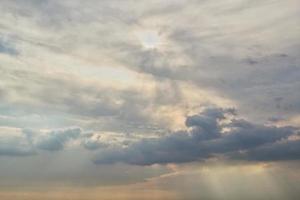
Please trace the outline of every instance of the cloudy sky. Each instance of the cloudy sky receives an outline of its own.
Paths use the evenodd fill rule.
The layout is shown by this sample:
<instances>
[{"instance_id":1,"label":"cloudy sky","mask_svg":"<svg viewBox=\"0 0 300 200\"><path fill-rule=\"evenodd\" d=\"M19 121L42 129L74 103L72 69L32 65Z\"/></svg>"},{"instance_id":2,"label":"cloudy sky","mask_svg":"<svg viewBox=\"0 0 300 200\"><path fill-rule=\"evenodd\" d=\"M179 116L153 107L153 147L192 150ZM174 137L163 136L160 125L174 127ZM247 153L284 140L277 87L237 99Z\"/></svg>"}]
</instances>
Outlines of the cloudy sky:
<instances>
[{"instance_id":1,"label":"cloudy sky","mask_svg":"<svg viewBox=\"0 0 300 200\"><path fill-rule=\"evenodd\" d=\"M296 200L300 192L300 0L140 0L0 0L0 198L7 200L111 200L266 200Z\"/></svg>"}]
</instances>

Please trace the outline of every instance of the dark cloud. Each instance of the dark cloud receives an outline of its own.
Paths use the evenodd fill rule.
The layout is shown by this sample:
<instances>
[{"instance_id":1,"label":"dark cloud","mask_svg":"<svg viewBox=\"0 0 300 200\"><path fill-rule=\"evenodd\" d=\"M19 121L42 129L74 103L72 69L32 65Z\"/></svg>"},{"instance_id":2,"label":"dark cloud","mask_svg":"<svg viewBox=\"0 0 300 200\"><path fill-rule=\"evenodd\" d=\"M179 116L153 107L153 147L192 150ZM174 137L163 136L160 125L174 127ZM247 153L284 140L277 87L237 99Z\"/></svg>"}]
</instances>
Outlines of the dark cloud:
<instances>
[{"instance_id":1,"label":"dark cloud","mask_svg":"<svg viewBox=\"0 0 300 200\"><path fill-rule=\"evenodd\" d=\"M150 139L143 139L126 147L111 147L105 150L101 151L95 159L95 164L110 164L120 162L137 165L146 165L172 163L180 163L196 161L200 161L218 155L226 155L230 153L250 150L263 147L277 142L287 138L295 133L296 128L292 127L278 127L255 124L245 120L234 117L235 111L232 109L208 108L198 115L191 116L187 118L186 123L188 130L176 132L160 138ZM276 157L280 160L285 155ZM226 123L226 120L231 121ZM288 154L286 158L289 159Z\"/></svg>"},{"instance_id":2,"label":"dark cloud","mask_svg":"<svg viewBox=\"0 0 300 200\"><path fill-rule=\"evenodd\" d=\"M253 124L244 120L232 120L228 127L232 129L226 135L216 139L216 140L206 143L213 152L226 152L230 151L243 150L260 146L266 144L275 142L287 137L293 134L296 128L290 127L277 127L261 125Z\"/></svg>"},{"instance_id":3,"label":"dark cloud","mask_svg":"<svg viewBox=\"0 0 300 200\"><path fill-rule=\"evenodd\" d=\"M264 146L248 151L240 153L237 153L233 154L231 158L236 159L248 160L253 161L267 161L288 160L299 160L300 158L300 139L295 140L285 141L274 143Z\"/></svg>"},{"instance_id":4,"label":"dark cloud","mask_svg":"<svg viewBox=\"0 0 300 200\"><path fill-rule=\"evenodd\" d=\"M188 116L185 123L187 127L191 127L193 128L191 132L199 137L201 137L197 139L206 140L220 137L221 135L221 128L218 124L219 120L225 119L225 113L234 114L234 109L227 109L227 110L216 108L208 108L201 113L201 115ZM202 134L197 134L200 133Z\"/></svg>"}]
</instances>

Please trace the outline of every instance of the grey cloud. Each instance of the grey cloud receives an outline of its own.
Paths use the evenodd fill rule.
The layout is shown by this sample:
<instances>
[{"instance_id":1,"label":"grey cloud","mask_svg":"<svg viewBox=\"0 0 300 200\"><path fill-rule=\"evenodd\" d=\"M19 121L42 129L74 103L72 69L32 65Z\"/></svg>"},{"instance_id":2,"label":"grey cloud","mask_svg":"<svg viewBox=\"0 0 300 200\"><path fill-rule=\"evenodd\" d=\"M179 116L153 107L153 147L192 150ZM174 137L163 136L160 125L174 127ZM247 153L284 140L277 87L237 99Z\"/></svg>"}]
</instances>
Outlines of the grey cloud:
<instances>
[{"instance_id":1,"label":"grey cloud","mask_svg":"<svg viewBox=\"0 0 300 200\"><path fill-rule=\"evenodd\" d=\"M35 152L31 149L23 148L17 147L19 148L12 147L11 145L7 146L4 146L0 144L0 156L11 156L9 157L14 156L12 157L18 156L16 157L21 156L30 156L35 154Z\"/></svg>"},{"instance_id":2,"label":"grey cloud","mask_svg":"<svg viewBox=\"0 0 300 200\"><path fill-rule=\"evenodd\" d=\"M51 123L52 127L67 126L71 126L75 124L83 128L106 131L115 131L120 132L141 130L138 126L149 127L153 123L151 120L151 114L145 111L152 107L157 107L161 105L168 105L169 100L180 98L180 93L176 91L174 94L164 95L164 98L158 97L161 93L173 88L171 83L166 83L164 87L157 85L157 95L149 97L144 95L144 91L136 88L122 89L107 87L99 87L92 83L76 79L73 75L65 76L44 74L32 71L28 71L6 68L0 68L0 72L3 74L3 78L0 82L7 83L12 83L0 89L0 98L3 98L3 103L0 107L1 113L10 117L10 120L2 121L2 124L16 126L20 127L25 126L36 128L43 128L43 126L47 126ZM40 117L39 122L35 118L31 123L30 121L24 122L29 118L23 118L20 116L27 116L34 114ZM64 125L65 121L61 119L66 117L66 120L70 120L69 124ZM142 128L146 131L154 132L148 128ZM15 79L20 80L16 84ZM165 126L162 123L160 127Z\"/></svg>"},{"instance_id":3,"label":"grey cloud","mask_svg":"<svg viewBox=\"0 0 300 200\"><path fill-rule=\"evenodd\" d=\"M104 148L108 147L108 144L99 142L100 141L89 140L85 140L83 143L84 148L86 148L88 150L96 150L100 148Z\"/></svg>"},{"instance_id":4,"label":"grey cloud","mask_svg":"<svg viewBox=\"0 0 300 200\"><path fill-rule=\"evenodd\" d=\"M228 119L225 115L231 115L235 113L233 109L208 108L198 115L187 117L186 124L190 129L173 133L163 137L154 139L143 139L126 147L111 147L105 150L99 152L94 161L97 164L110 164L120 162L137 165L165 164L166 163L179 163L199 161L218 155L226 155L229 153L248 150L257 148L274 143L295 134L296 128L292 127L277 127L254 124L247 121L235 118L231 120L229 124L223 125L217 120ZM229 128L228 132L222 132L222 128Z\"/></svg>"},{"instance_id":5,"label":"grey cloud","mask_svg":"<svg viewBox=\"0 0 300 200\"><path fill-rule=\"evenodd\" d=\"M46 133L42 133L31 129L23 129L20 136L12 136L8 133L5 135L0 137L0 156L30 156L39 153L39 150L52 151L56 151L64 149L67 142L79 137L82 131L80 128L70 128L53 130Z\"/></svg>"},{"instance_id":6,"label":"grey cloud","mask_svg":"<svg viewBox=\"0 0 300 200\"><path fill-rule=\"evenodd\" d=\"M30 156L35 154L36 153L34 149L30 144L26 138L21 136L11 136L7 135L9 136L1 136L0 139L0 156Z\"/></svg>"},{"instance_id":7,"label":"grey cloud","mask_svg":"<svg viewBox=\"0 0 300 200\"><path fill-rule=\"evenodd\" d=\"M1 23L1 33L6 34L12 33L27 47L35 47L47 55L48 49L54 49L53 60L60 59L61 53L78 58L85 57L81 52L87 52L92 59L87 62L99 65L99 59L94 59L101 54L108 57L126 67L144 74L150 74L161 84L161 80L170 79L173 85L178 82L193 83L201 88L216 91L218 95L235 101L241 111L259 122L263 117L295 115L299 113L299 88L299 61L298 56L299 48L298 29L294 29L295 24L299 24L299 9L290 1L270 1L264 2L224 1L220 4L212 1L192 1L172 6L168 3L162 5L154 1L149 3L129 1L125 3L117 1L48 1L30 0L25 2L21 0L3 0L0 5L3 16ZM134 125L130 128L125 127L135 123L144 128L151 123L150 110L155 110L159 104L176 104L181 95L176 87L158 90L156 100L150 99L137 91L119 91L100 89L90 84L84 84L72 77L66 80L55 74L55 78L48 74L33 73L25 67L27 73L13 70L1 74L1 82L7 88L1 89L0 98L5 100L1 107L1 114L16 116L34 113L48 115L52 114L59 122L64 117L86 125L108 130L127 131L135 131L139 129ZM193 129L189 134L201 132L197 139L220 139L222 135L217 121L222 119L201 116L188 117L186 125ZM164 44L162 48L147 50L135 39L134 29L154 29L160 33ZM12 50L13 45L4 43L3 50ZM170 97L164 98L167 90L176 91ZM215 141L215 143L234 143L230 137L227 141ZM251 131L265 131L258 127L251 127ZM157 25L153 26L151 20L159 19ZM22 127L20 120L16 119L15 125ZM270 10L270 15L265 16L265 8ZM273 100L277 97L283 97L280 102ZM255 146L257 142L249 142L249 146ZM51 122L46 120L44 124L48 127ZM0 70L11 69L3 65ZM234 128L245 130L236 124ZM182 58L181 62L176 62L176 58ZM45 61L52 65L51 59ZM15 29L16 21L20 26ZM247 137L233 133L238 137ZM258 21L257 16L264 16ZM33 62L37 59L30 56ZM240 145L235 144L235 149ZM123 102L120 106L117 102Z\"/></svg>"},{"instance_id":8,"label":"grey cloud","mask_svg":"<svg viewBox=\"0 0 300 200\"><path fill-rule=\"evenodd\" d=\"M292 127L278 127L268 126L253 124L243 120L237 122L234 120L230 126L233 130L232 130L224 136L212 141L207 142L205 145L208 149L214 153L221 153L235 151L245 150L255 148L260 146L274 143L290 136L296 132L296 128Z\"/></svg>"},{"instance_id":9,"label":"grey cloud","mask_svg":"<svg viewBox=\"0 0 300 200\"><path fill-rule=\"evenodd\" d=\"M87 150L93 150L105 148L109 146L107 142L100 140L101 136L99 134L89 133L84 132L81 128L75 127L67 127L69 128L56 129L45 132L42 132L38 130L30 129L26 128L21 130L21 134L18 136L12 136L8 133L5 135L0 137L0 156L27 156L34 155L40 153L40 150L52 152L64 150L68 142L74 140L78 140L79 144L77 147L80 145Z\"/></svg>"},{"instance_id":10,"label":"grey cloud","mask_svg":"<svg viewBox=\"0 0 300 200\"><path fill-rule=\"evenodd\" d=\"M300 139L296 139L298 140L291 140L274 143L251 150L245 152L239 153L235 153L230 157L233 159L241 160L260 161L267 161L288 160L299 160L300 158Z\"/></svg>"},{"instance_id":11,"label":"grey cloud","mask_svg":"<svg viewBox=\"0 0 300 200\"><path fill-rule=\"evenodd\" d=\"M62 150L67 142L73 139L75 139L79 137L82 131L80 128L70 128L66 129L54 130L48 133L41 136L37 137L35 142L35 146L40 149L50 151L55 151Z\"/></svg>"},{"instance_id":12,"label":"grey cloud","mask_svg":"<svg viewBox=\"0 0 300 200\"><path fill-rule=\"evenodd\" d=\"M225 119L225 115L226 113L233 114L235 113L234 109L226 109L226 110L219 108L208 108L201 113L201 115L188 116L185 123L187 127L193 127L192 132L191 130L192 133L197 135L197 137L202 137L198 139L205 140L210 139L217 138L221 136L221 128L218 123L219 120ZM200 133L202 134L197 134Z\"/></svg>"},{"instance_id":13,"label":"grey cloud","mask_svg":"<svg viewBox=\"0 0 300 200\"><path fill-rule=\"evenodd\" d=\"M286 9L290 2L277 1L262 3L251 3L227 1L221 7L218 3L206 1L192 1L187 4L177 2L175 7L167 3L158 7L156 3L147 4L130 1L123 3L112 1L91 1L83 3L79 1L66 1L62 2L54 1L29 1L25 3L21 1L4 1L2 10L14 11L16 15L25 18L29 21L38 22L38 31L43 23L48 38L44 38L42 32L37 39L33 37L33 41L56 46L71 57L75 48L78 52L95 51L101 55L109 52L108 57L131 69L146 74L150 74L159 80L164 79L175 81L191 82L202 88L216 91L220 95L238 102L240 110L249 115L262 116L266 118L283 113L287 115L296 114L299 108L298 100L299 96L293 92L299 89L298 79L299 79L297 52L299 52L298 42L295 38L297 31L291 27L292 32L285 32L284 21L298 22L297 8L293 8L289 13ZM99 98L86 101L79 96L92 94L82 93L75 97L66 95L56 99L55 91L49 88L41 90L54 95L39 94L41 99L55 103L68 104L69 106L62 106L67 112L91 117L108 116L115 116L121 113L127 112L127 105L123 109L113 103L111 98L103 99ZM167 45L172 45L162 50L158 49L146 50L134 39L134 27L155 29L161 33ZM260 13L262 7L271 5L272 13L258 22L253 22L256 18L256 8ZM144 20L161 16L160 24L154 27L144 24ZM274 104L270 103L275 96L284 96L283 105L278 110ZM274 47L274 51L269 51L269 42L273 42L274 38L281 42ZM94 31L88 33L84 31L74 37L74 32L78 32L77 28L87 31L91 23ZM269 31L265 32L267 26L272 33L272 37L268 36ZM184 62L174 62L178 58L183 58ZM282 12L275 12L281 7L286 8ZM61 32L51 32L53 27ZM258 41L255 36L264 39ZM251 6L251 9L243 9L246 7ZM273 23L278 20L283 23ZM288 28L293 25L287 23ZM232 20L238 22L232 24ZM281 35L287 35L284 39ZM27 39L32 37L23 36ZM66 87L68 91L73 90ZM281 43L287 47L282 47ZM192 19L194 23L190 23Z\"/></svg>"},{"instance_id":14,"label":"grey cloud","mask_svg":"<svg viewBox=\"0 0 300 200\"><path fill-rule=\"evenodd\" d=\"M19 52L9 41L4 41L0 36L0 53L8 54L9 55L16 56L20 53Z\"/></svg>"},{"instance_id":15,"label":"grey cloud","mask_svg":"<svg viewBox=\"0 0 300 200\"><path fill-rule=\"evenodd\" d=\"M193 137L188 136L184 133L176 133L176 134L158 139L144 139L136 143L131 144L127 147L124 148L112 147L105 150L101 151L94 161L97 164L111 164L115 163L120 162L137 165L149 165L157 163L169 163L174 162L179 163L184 162L188 162L195 159L198 154L195 141L193 141Z\"/></svg>"},{"instance_id":16,"label":"grey cloud","mask_svg":"<svg viewBox=\"0 0 300 200\"><path fill-rule=\"evenodd\" d=\"M155 49L146 51L137 46L128 45L124 53L115 56L132 69L153 75L159 79L163 78L172 80L193 82L200 87L215 91L223 96L238 102L243 113L256 117L268 118L272 115L296 115L299 111L299 95L293 92L299 90L299 61L297 54L299 54L299 31L286 32L284 26L294 26L284 23L289 19L299 24L299 16L294 8L291 13L285 10L281 12L280 7L288 5L279 1L273 1L274 17L266 18L260 22L253 24L252 21L256 15L255 10L262 6L271 6L269 2L264 5L255 3L251 9L243 10L235 10L236 4L231 2L226 3L225 7L217 6L212 12L217 14L210 17L212 24L204 20L204 24L179 23L187 21L194 15L180 10L175 17L180 16L176 24L170 24L167 20L165 23L168 29L160 28L167 33L169 42L176 44L181 51L176 52L172 49L160 51ZM241 18L241 27L227 23L241 13L247 13L249 18ZM280 108L276 108L275 102L271 103L275 96L284 96L285 100ZM173 63L177 56L189 58L190 63ZM278 45L270 52L268 42L274 42ZM270 38L265 32L266 27L275 34ZM267 43L257 41L253 35L266 39ZM223 16L223 11L234 9L234 12ZM195 8L205 8L206 3L195 5ZM193 17L200 20L206 16L200 14ZM291 35L284 39L280 35ZM282 21L279 24L275 19Z\"/></svg>"},{"instance_id":17,"label":"grey cloud","mask_svg":"<svg viewBox=\"0 0 300 200\"><path fill-rule=\"evenodd\" d=\"M100 148L104 148L108 147L108 144L102 141L101 140L101 135L97 134L89 133L91 134L86 134L81 136L81 138L82 142L81 142L83 147L88 150L92 150L90 151L96 150Z\"/></svg>"}]
</instances>

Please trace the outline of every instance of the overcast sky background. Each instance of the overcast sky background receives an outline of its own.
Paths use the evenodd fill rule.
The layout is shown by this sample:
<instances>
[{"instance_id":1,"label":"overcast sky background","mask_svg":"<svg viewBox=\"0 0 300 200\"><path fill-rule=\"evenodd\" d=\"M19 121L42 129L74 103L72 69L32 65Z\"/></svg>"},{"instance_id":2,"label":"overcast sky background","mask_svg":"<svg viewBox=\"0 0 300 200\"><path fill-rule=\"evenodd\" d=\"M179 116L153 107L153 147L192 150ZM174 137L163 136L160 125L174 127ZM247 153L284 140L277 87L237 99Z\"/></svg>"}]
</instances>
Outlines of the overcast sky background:
<instances>
[{"instance_id":1,"label":"overcast sky background","mask_svg":"<svg viewBox=\"0 0 300 200\"><path fill-rule=\"evenodd\" d=\"M162 199L179 200L254 200L296 200L300 194L300 27L300 0L153 0L149 1L111 0L0 0L0 198L8 200L70 200L93 200L98 199L135 200Z\"/></svg>"}]
</instances>

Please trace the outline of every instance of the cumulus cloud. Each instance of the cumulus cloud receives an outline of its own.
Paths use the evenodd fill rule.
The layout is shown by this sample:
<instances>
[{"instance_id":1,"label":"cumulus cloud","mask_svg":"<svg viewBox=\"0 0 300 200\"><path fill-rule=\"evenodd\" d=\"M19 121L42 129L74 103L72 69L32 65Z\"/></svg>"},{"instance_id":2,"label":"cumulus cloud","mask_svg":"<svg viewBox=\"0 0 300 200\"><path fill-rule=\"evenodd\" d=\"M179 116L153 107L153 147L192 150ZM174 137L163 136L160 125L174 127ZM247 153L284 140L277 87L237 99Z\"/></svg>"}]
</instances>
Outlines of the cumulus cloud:
<instances>
[{"instance_id":1,"label":"cumulus cloud","mask_svg":"<svg viewBox=\"0 0 300 200\"><path fill-rule=\"evenodd\" d=\"M68 128L52 130L44 133L43 132L37 131L30 129L23 129L20 134L14 136L10 136L9 133L0 137L0 155L5 156L28 156L36 154L41 150L48 151L56 151L63 150L66 144L70 141L79 138L82 132L81 128L73 127Z\"/></svg>"},{"instance_id":2,"label":"cumulus cloud","mask_svg":"<svg viewBox=\"0 0 300 200\"><path fill-rule=\"evenodd\" d=\"M221 156L226 156L231 153L242 151L250 151L254 149L265 148L269 145L275 145L275 143L287 138L292 135L296 134L297 129L294 127L279 127L256 124L250 122L236 117L234 109L208 108L198 115L187 117L186 124L189 129L176 132L163 137L151 139L143 139L126 147L113 147L100 151L94 162L98 164L110 164L120 162L137 165L143 165L190 162L203 160L220 155ZM279 159L285 157L286 159L293 158L286 155L281 157L279 151L275 151L273 157ZM297 149L294 149L288 145L280 145L284 148L288 147L285 152L288 154L289 151L297 152ZM299 159L297 153L294 159Z\"/></svg>"}]
</instances>

